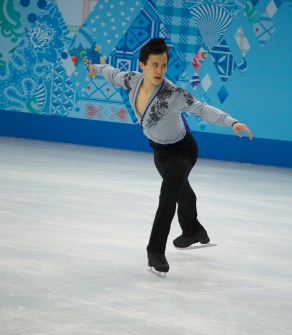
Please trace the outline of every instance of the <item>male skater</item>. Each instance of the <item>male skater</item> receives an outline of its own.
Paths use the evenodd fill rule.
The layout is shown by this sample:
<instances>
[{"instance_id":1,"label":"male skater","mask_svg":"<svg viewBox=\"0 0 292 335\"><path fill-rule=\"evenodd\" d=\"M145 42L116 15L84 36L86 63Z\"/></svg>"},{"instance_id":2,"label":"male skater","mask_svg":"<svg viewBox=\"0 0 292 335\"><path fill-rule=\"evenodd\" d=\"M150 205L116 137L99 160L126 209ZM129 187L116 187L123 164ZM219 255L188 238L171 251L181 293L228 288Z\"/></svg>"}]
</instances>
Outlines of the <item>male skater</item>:
<instances>
[{"instance_id":1,"label":"male skater","mask_svg":"<svg viewBox=\"0 0 292 335\"><path fill-rule=\"evenodd\" d=\"M166 72L169 57L168 48L163 39L159 38L154 38L141 48L139 63L142 72L124 72L107 65L93 64L89 66L89 76L99 74L116 86L128 90L130 103L140 124L154 151L154 162L162 178L162 182L158 208L155 217L147 249L148 262L149 266L153 266L156 271L165 273L169 271L169 265L165 256L166 245L172 220L178 204L178 220L183 233L173 241L174 246L181 248L187 247L198 242L205 244L210 241L207 232L197 219L196 196L188 181L189 174L196 162L198 153L196 141L186 129L182 120L181 113L186 111L194 114L207 121L218 125L231 127L236 134L241 137L241 130L245 131L252 140L251 133L247 126L220 110L197 100L188 92L164 78Z\"/></svg>"}]
</instances>

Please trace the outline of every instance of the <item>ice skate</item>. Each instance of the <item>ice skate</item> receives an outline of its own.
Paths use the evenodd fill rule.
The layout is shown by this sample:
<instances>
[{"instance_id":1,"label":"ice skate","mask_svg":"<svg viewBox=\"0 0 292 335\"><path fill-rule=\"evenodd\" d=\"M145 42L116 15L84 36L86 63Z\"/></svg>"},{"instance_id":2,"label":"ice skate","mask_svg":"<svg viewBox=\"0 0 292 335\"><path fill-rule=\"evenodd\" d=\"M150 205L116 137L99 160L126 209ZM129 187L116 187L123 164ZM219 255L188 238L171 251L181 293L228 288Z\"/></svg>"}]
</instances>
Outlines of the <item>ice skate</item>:
<instances>
[{"instance_id":1,"label":"ice skate","mask_svg":"<svg viewBox=\"0 0 292 335\"><path fill-rule=\"evenodd\" d=\"M203 229L198 233L194 234L194 235L189 237L182 235L181 235L174 240L173 243L176 248L186 248L190 246L195 243L197 243L206 244L210 242L210 239L205 229Z\"/></svg>"},{"instance_id":2,"label":"ice skate","mask_svg":"<svg viewBox=\"0 0 292 335\"><path fill-rule=\"evenodd\" d=\"M164 254L154 253L149 253L148 251L148 261L149 271L161 278L166 278L166 274L169 270L169 265L166 258Z\"/></svg>"}]
</instances>

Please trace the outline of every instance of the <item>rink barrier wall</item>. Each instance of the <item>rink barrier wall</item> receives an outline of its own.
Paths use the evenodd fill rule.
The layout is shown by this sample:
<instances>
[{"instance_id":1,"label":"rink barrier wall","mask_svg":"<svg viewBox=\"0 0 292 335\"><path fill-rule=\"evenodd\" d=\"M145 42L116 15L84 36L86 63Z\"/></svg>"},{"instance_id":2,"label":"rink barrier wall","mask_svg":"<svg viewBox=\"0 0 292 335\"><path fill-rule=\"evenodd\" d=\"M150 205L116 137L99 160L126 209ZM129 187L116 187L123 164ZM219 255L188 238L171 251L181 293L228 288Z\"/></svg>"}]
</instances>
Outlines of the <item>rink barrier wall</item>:
<instances>
[{"instance_id":1,"label":"rink barrier wall","mask_svg":"<svg viewBox=\"0 0 292 335\"><path fill-rule=\"evenodd\" d=\"M11 137L67 143L130 150L151 152L152 150L147 139L143 134L141 126L124 124L109 122L93 122L89 120L56 116L50 116L15 112L2 110L0 113L0 136L5 137ZM199 145L199 158L203 158L246 163L285 167L292 167L292 142L285 141L255 138L251 141L246 137L240 138L236 136L199 132L192 132Z\"/></svg>"}]
</instances>

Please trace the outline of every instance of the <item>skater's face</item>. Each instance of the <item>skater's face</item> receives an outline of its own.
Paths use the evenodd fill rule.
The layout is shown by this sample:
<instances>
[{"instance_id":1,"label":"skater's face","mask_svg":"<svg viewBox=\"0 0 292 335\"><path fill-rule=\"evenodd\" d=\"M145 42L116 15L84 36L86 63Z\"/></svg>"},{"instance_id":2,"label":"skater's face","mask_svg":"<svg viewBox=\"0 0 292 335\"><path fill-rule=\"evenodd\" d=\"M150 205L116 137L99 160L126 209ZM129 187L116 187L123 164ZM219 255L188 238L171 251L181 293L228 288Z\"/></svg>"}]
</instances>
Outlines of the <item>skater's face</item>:
<instances>
[{"instance_id":1,"label":"skater's face","mask_svg":"<svg viewBox=\"0 0 292 335\"><path fill-rule=\"evenodd\" d=\"M168 59L167 55L165 52L161 54L150 54L146 64L140 61L140 68L142 69L143 73L144 81L154 86L161 84L165 75L167 69L167 65Z\"/></svg>"}]
</instances>

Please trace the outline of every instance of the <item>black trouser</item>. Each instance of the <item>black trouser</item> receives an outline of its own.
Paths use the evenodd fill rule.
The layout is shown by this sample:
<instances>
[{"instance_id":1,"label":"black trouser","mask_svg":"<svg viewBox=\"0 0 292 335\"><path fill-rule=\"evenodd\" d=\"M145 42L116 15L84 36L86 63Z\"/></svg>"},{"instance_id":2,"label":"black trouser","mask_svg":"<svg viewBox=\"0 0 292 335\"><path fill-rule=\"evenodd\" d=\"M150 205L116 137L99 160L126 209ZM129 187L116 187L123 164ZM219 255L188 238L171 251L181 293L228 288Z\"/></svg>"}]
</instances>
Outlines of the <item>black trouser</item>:
<instances>
[{"instance_id":1,"label":"black trouser","mask_svg":"<svg viewBox=\"0 0 292 335\"><path fill-rule=\"evenodd\" d=\"M151 142L154 152L154 160L156 167L163 179L159 199L159 204L154 221L148 246L146 251L156 253L164 253L170 229L171 223L175 214L176 208L176 204L178 204L178 220L182 230L183 235L190 236L198 232L203 228L197 220L196 196L189 183L188 178L190 172L197 160L198 152L197 145L191 134L187 132L183 140L173 144L163 145Z\"/></svg>"}]
</instances>

